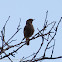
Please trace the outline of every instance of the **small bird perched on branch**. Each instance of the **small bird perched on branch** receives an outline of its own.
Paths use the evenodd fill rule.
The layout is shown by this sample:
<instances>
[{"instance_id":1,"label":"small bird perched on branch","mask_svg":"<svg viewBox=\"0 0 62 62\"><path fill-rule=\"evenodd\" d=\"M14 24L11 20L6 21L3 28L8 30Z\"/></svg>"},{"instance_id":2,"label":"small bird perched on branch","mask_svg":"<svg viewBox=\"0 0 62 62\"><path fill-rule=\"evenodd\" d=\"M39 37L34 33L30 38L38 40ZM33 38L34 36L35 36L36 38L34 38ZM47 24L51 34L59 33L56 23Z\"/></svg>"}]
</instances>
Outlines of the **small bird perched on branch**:
<instances>
[{"instance_id":1,"label":"small bird perched on branch","mask_svg":"<svg viewBox=\"0 0 62 62\"><path fill-rule=\"evenodd\" d=\"M31 37L32 36L34 32L34 28L32 24L32 23L34 19L28 19L26 22L26 26L24 28L24 38L26 38L26 44L29 45L29 37Z\"/></svg>"}]
</instances>

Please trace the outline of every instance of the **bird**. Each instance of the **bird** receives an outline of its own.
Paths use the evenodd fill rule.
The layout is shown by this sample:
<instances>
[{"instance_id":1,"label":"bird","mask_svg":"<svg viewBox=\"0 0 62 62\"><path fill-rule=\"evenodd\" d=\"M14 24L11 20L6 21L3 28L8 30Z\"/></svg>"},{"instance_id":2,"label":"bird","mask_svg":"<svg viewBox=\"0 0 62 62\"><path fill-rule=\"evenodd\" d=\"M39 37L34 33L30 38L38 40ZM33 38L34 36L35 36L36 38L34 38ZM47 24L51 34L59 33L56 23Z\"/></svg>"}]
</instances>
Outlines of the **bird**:
<instances>
[{"instance_id":1,"label":"bird","mask_svg":"<svg viewBox=\"0 0 62 62\"><path fill-rule=\"evenodd\" d=\"M24 37L26 40L26 44L29 45L29 38L33 35L34 31L34 28L32 23L34 19L28 19L26 22L26 24L24 28Z\"/></svg>"}]
</instances>

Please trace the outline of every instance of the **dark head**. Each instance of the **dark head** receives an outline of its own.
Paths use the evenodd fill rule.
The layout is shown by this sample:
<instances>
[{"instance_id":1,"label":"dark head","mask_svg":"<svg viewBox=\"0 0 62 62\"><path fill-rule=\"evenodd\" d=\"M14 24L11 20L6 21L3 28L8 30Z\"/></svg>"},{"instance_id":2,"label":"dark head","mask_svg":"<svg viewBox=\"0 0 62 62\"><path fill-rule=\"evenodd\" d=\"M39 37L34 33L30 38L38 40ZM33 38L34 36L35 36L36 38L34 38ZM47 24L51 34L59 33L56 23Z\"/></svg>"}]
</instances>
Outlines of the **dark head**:
<instances>
[{"instance_id":1,"label":"dark head","mask_svg":"<svg viewBox=\"0 0 62 62\"><path fill-rule=\"evenodd\" d=\"M26 24L32 24L32 23L34 19L28 19L26 22Z\"/></svg>"}]
</instances>

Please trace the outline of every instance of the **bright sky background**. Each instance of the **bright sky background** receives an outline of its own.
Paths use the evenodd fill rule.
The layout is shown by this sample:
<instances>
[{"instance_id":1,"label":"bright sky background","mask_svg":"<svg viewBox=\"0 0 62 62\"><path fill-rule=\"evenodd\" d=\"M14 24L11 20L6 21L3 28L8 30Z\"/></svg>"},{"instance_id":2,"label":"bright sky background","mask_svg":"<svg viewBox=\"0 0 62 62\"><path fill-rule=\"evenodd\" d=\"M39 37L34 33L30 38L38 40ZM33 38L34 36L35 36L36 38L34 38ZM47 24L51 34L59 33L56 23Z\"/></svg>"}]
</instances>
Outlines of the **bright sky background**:
<instances>
[{"instance_id":1,"label":"bright sky background","mask_svg":"<svg viewBox=\"0 0 62 62\"><path fill-rule=\"evenodd\" d=\"M47 9L48 11L48 20L49 22L56 21L57 21L57 24L60 19L61 16L62 18L62 0L0 0L0 30L1 32L2 28L4 25L9 16L10 16L9 22L7 23L6 28L6 38L5 36L6 40L7 41L16 31L17 27L21 17L21 28L22 28L19 32L13 39L13 40L17 39L18 40L14 42L18 42L17 43L21 41L23 37L23 29L25 25L27 19L31 18L35 19L33 23L35 30L34 34L36 34L38 32L37 27L39 30L42 29L44 22L46 14ZM11 59L15 62L19 62L22 57L26 57L34 53L38 50L41 43L41 38L37 38L39 39L33 40L31 41L29 46L25 46L18 51L16 55L15 53L15 58L11 57ZM62 21L59 26L57 34L55 38L56 41L54 42L56 42L55 47L55 48L54 52L53 57L62 56L62 37L61 39L62 35L61 32L62 34L62 27L61 29L62 25ZM42 62L62 62L62 59L57 59L55 60L45 60ZM6 59L0 60L0 62L11 62L7 59L9 58L4 58ZM47 56L49 56L50 52L51 51L48 51ZM43 51L40 51L41 55ZM36 57L40 57L40 53L39 55Z\"/></svg>"}]
</instances>

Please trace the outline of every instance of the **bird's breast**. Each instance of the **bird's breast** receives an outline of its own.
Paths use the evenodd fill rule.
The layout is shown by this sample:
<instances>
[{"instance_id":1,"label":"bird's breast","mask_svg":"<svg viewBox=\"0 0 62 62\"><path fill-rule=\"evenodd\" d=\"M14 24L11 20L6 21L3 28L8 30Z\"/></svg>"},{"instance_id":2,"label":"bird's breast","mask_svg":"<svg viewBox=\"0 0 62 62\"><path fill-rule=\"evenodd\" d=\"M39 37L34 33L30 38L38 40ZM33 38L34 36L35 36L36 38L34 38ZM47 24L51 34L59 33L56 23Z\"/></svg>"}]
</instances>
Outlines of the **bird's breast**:
<instances>
[{"instance_id":1,"label":"bird's breast","mask_svg":"<svg viewBox=\"0 0 62 62\"><path fill-rule=\"evenodd\" d=\"M33 25L26 25L24 32L24 36L27 38L32 36L34 32L34 30Z\"/></svg>"}]
</instances>

